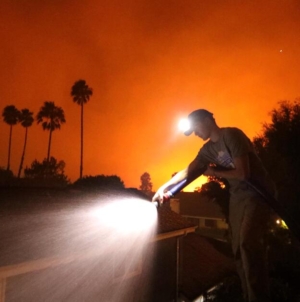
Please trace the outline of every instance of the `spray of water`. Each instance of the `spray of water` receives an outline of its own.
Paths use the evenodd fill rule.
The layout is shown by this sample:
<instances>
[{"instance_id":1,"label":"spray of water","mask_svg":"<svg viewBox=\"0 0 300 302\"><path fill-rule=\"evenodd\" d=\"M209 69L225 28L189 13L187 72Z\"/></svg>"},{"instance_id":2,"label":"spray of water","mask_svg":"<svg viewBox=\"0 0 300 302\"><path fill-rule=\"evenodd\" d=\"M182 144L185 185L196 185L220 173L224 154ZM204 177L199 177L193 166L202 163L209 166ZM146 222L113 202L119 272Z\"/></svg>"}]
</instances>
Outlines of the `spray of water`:
<instances>
[{"instance_id":1,"label":"spray of water","mask_svg":"<svg viewBox=\"0 0 300 302\"><path fill-rule=\"evenodd\" d=\"M20 216L14 219L9 219L11 223L6 225L6 232L16 235L8 244L3 259L17 267L26 262L28 269L19 274L17 268L14 275L7 279L6 286L6 301L71 301L99 301L118 302L147 300L146 295L148 286L151 282L151 273L149 269L153 252L153 246L151 242L155 233L157 210L153 204L135 197L102 195L73 206L66 206L55 209Z\"/></svg>"}]
</instances>

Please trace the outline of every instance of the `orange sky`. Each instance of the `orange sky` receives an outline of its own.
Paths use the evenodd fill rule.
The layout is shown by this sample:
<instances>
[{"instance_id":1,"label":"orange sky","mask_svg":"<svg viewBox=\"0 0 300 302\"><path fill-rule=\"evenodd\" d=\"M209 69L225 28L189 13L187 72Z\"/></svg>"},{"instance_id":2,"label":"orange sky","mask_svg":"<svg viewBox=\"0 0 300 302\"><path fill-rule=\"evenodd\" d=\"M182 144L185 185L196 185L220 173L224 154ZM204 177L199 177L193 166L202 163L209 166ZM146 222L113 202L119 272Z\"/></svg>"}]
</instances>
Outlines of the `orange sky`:
<instances>
[{"instance_id":1,"label":"orange sky","mask_svg":"<svg viewBox=\"0 0 300 302\"><path fill-rule=\"evenodd\" d=\"M5 106L13 104L19 109L28 108L36 113L45 101L52 101L64 109L67 122L53 134L51 155L66 162L66 174L74 181L79 177L80 135L80 107L72 102L70 95L71 86L79 79L85 79L94 92L90 102L85 106L84 161L84 175L116 174L124 180L126 187L139 187L140 177L145 171L150 172L155 190L170 177L172 173L183 168L194 158L203 142L195 137L185 137L177 131L177 120L194 109L205 108L213 112L219 126L238 126L251 138L260 132L262 123L269 120L269 112L276 107L279 100L287 99L292 100L300 96L299 80L300 76L300 2L296 0L211 1L197 0L111 0L107 1L93 0L79 1L63 0L0 0L1 23L0 30L1 47L0 98L1 112ZM25 165L29 165L35 159L41 160L47 156L48 132L44 132L40 125L34 124L29 130L28 144ZM22 150L24 130L19 124L13 130L11 169L17 173ZM0 166L6 167L9 127L1 121L0 128Z\"/></svg>"}]
</instances>

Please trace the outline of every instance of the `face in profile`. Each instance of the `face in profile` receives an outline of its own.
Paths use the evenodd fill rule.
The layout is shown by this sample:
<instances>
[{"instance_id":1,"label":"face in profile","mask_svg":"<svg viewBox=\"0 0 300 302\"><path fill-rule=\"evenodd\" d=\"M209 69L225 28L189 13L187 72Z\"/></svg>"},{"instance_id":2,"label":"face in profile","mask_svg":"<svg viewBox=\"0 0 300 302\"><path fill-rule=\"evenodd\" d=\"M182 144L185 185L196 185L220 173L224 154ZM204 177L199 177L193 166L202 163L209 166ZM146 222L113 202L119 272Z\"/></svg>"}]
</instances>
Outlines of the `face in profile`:
<instances>
[{"instance_id":1,"label":"face in profile","mask_svg":"<svg viewBox=\"0 0 300 302\"><path fill-rule=\"evenodd\" d=\"M196 121L193 125L193 130L195 135L199 137L205 141L210 138L210 129L209 122L207 118L203 119L205 120L200 121Z\"/></svg>"}]
</instances>

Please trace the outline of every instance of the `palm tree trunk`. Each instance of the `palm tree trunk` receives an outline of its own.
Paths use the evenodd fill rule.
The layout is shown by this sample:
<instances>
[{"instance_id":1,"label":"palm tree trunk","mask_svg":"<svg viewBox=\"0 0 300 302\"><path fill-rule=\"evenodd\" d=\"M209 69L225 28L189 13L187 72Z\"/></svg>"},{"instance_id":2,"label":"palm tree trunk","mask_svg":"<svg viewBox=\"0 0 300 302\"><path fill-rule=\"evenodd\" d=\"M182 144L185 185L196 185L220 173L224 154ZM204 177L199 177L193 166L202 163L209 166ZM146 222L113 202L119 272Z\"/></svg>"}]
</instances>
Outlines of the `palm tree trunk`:
<instances>
[{"instance_id":1,"label":"palm tree trunk","mask_svg":"<svg viewBox=\"0 0 300 302\"><path fill-rule=\"evenodd\" d=\"M25 131L25 136L23 150L20 164L18 174L18 178L20 178L21 173L23 166L24 159L25 155L25 153L27 142L27 135L28 129L26 126Z\"/></svg>"},{"instance_id":2,"label":"palm tree trunk","mask_svg":"<svg viewBox=\"0 0 300 302\"><path fill-rule=\"evenodd\" d=\"M50 154L51 141L52 137L52 130L50 130L49 137L48 150L47 157L47 161L49 164Z\"/></svg>"},{"instance_id":3,"label":"palm tree trunk","mask_svg":"<svg viewBox=\"0 0 300 302\"><path fill-rule=\"evenodd\" d=\"M83 102L81 105L81 147L80 164L80 179L82 178L83 172Z\"/></svg>"},{"instance_id":4,"label":"palm tree trunk","mask_svg":"<svg viewBox=\"0 0 300 302\"><path fill-rule=\"evenodd\" d=\"M8 152L8 156L7 171L11 170L10 169L10 162L11 148L12 132L12 126L11 124L10 129L9 141Z\"/></svg>"}]
</instances>

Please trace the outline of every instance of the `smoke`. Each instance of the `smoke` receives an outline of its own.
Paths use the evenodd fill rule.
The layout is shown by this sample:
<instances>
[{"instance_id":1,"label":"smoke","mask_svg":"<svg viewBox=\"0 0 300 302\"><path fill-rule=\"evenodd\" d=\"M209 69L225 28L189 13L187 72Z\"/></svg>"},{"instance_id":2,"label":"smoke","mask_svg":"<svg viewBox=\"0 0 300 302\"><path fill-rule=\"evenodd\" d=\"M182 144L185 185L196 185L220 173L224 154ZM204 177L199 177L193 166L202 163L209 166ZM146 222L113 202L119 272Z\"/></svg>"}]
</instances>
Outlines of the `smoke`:
<instances>
[{"instance_id":1,"label":"smoke","mask_svg":"<svg viewBox=\"0 0 300 302\"><path fill-rule=\"evenodd\" d=\"M293 99L298 96L298 70L294 67L299 65L298 46L299 1L254 1L235 4L230 1L145 1L94 1L41 1L27 0L13 1L5 0L0 3L2 26L0 30L2 45L0 53L1 106L13 104L21 109L27 107L36 113L44 101L51 100L65 110L67 122L60 131L54 132L52 149L54 157L66 160L66 174L75 181L79 174L80 130L79 107L71 101L70 90L76 80L83 78L94 91L93 97L85 107L85 137L84 174L119 174L129 186L136 186L142 170L150 171L155 184L186 165L186 156L191 157L189 150L168 170L156 172L157 158L166 161L169 153L159 146L165 144L165 139L173 135L174 116L184 115L200 106L214 112L221 124L238 126L251 136L256 134L272 109L279 99ZM29 133L28 152L24 162L28 165L35 159L42 160L46 155L47 136L36 124ZM12 167L15 172L19 164L22 142L22 131L16 129L13 139ZM0 129L0 144L6 147L8 139L8 129L3 125ZM5 148L0 155L0 166L5 164L7 156ZM168 151L177 147L178 140L167 146ZM127 149L127 160L125 164L122 154Z\"/></svg>"}]
</instances>

